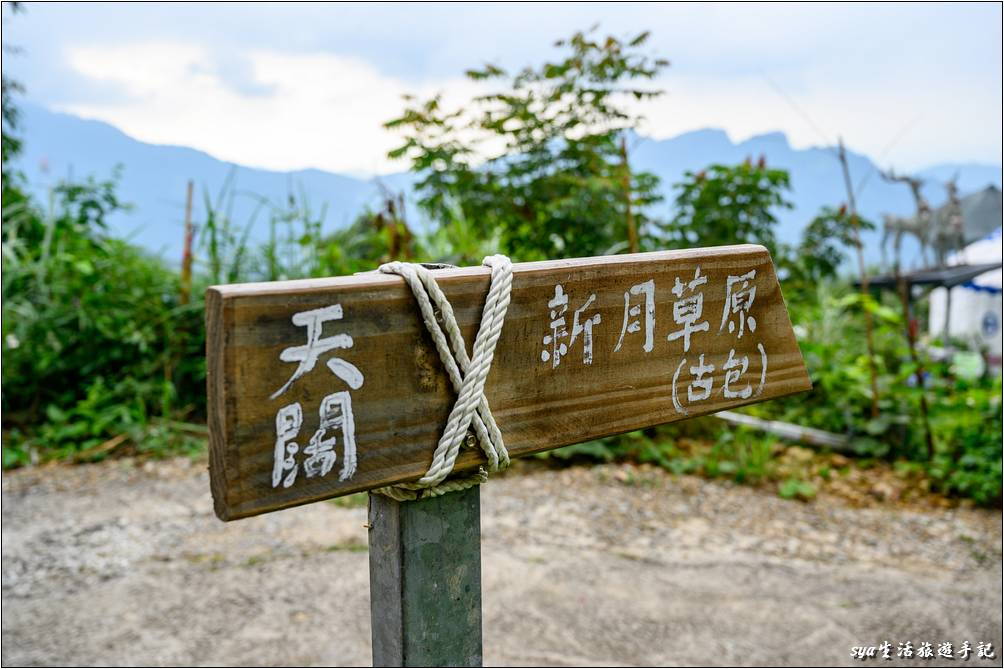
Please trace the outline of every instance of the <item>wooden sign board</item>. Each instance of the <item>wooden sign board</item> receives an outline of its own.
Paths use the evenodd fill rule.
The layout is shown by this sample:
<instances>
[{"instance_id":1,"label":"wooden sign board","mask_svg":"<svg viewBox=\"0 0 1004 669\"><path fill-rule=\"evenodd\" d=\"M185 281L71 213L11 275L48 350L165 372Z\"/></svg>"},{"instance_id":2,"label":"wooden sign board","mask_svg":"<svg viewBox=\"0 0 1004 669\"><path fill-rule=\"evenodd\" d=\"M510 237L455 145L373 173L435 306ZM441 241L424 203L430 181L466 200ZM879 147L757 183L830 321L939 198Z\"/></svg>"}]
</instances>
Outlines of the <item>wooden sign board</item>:
<instances>
[{"instance_id":1,"label":"wooden sign board","mask_svg":"<svg viewBox=\"0 0 1004 669\"><path fill-rule=\"evenodd\" d=\"M768 252L761 246L743 245L701 249L514 264L512 298L484 392L512 457L655 425L690 418L811 389ZM208 289L206 305L211 484L217 516L229 520L416 479L425 473L455 397L411 292L400 277L376 272L335 278L218 286ZM488 267L438 270L436 278L450 301L468 345L473 342L489 284ZM462 451L454 471L471 470L484 461L479 448Z\"/></svg>"}]
</instances>

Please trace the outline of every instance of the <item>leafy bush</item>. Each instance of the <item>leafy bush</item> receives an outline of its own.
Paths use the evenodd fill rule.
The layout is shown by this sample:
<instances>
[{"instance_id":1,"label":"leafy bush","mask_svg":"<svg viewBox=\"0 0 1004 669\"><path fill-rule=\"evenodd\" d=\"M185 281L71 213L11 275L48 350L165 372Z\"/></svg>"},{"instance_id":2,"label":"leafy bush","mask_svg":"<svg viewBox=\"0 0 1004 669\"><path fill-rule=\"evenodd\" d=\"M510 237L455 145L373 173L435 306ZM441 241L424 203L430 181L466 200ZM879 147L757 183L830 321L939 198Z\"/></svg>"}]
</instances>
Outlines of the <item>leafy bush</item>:
<instances>
[{"instance_id":1,"label":"leafy bush","mask_svg":"<svg viewBox=\"0 0 1004 669\"><path fill-rule=\"evenodd\" d=\"M816 494L816 489L812 484L795 478L788 478L779 486L778 495L785 499L799 499L805 501L811 500Z\"/></svg>"},{"instance_id":2,"label":"leafy bush","mask_svg":"<svg viewBox=\"0 0 1004 669\"><path fill-rule=\"evenodd\" d=\"M786 248L778 259L779 272L784 273L786 291L793 289L801 292L822 281L835 279L847 259L848 250L857 247L860 231L875 230L875 225L871 221L859 217L855 220L844 205L838 208L824 207L817 216L810 221L803 233L801 242L794 250Z\"/></svg>"},{"instance_id":3,"label":"leafy bush","mask_svg":"<svg viewBox=\"0 0 1004 669\"><path fill-rule=\"evenodd\" d=\"M836 281L817 284L813 297L788 303L813 387L811 392L748 407L747 413L814 427L849 436L859 454L921 463L938 486L946 493L968 497L982 504L994 504L1001 500L1001 376L987 376L971 381L955 378L947 363L935 363L921 355L925 374L924 387L918 387L915 378L916 367L908 351L898 298L887 296L885 305L872 298L865 299L851 287ZM880 415L874 419L870 416L871 390L864 330L863 308L871 312L875 326ZM933 457L929 457L920 407L921 394L926 398L934 449Z\"/></svg>"},{"instance_id":4,"label":"leafy bush","mask_svg":"<svg viewBox=\"0 0 1004 669\"><path fill-rule=\"evenodd\" d=\"M498 237L501 250L521 260L590 256L625 248L637 249L648 226L647 207L660 199L655 175L630 170L626 133L639 122L624 103L654 97L662 92L642 87L669 64L663 60L650 58L641 51L648 36L645 32L625 42L613 37L595 41L588 33L578 33L555 44L566 51L561 59L511 73L493 64L466 72L470 79L498 87L455 110L445 110L438 96L422 102L413 101L401 116L386 123L386 127L403 132L404 142L389 154L393 158L408 158L419 180L416 186L419 205L438 226L466 220L483 239Z\"/></svg>"},{"instance_id":5,"label":"leafy bush","mask_svg":"<svg viewBox=\"0 0 1004 669\"><path fill-rule=\"evenodd\" d=\"M726 428L712 417L696 419L568 446L540 454L542 459L554 459L564 462L593 462L632 461L644 464L653 464L677 474L699 473L709 477L725 477L740 483L756 483L766 480L771 475L772 440L759 437L743 429Z\"/></svg>"},{"instance_id":6,"label":"leafy bush","mask_svg":"<svg viewBox=\"0 0 1004 669\"><path fill-rule=\"evenodd\" d=\"M132 245L107 235L106 216L123 208L112 180L58 184L44 209L30 199L9 160L18 153L16 83L3 78L2 277L4 468L46 458L99 459L126 442L138 450L178 452L201 447L206 428L196 424L206 412L202 289L208 284L350 274L396 259L472 264L500 250L522 260L589 255L655 247L759 243L771 249L782 277L789 309L814 388L810 393L749 407L748 412L845 434L862 457L896 460L904 469L924 470L942 491L991 505L1001 501L1001 377L963 380L947 365L920 358L927 374L918 386L917 365L907 348L901 307L893 296L863 296L837 276L857 238L845 207L825 208L809 224L800 243L793 247L775 243L776 210L788 207L789 174L758 161L689 172L677 187L676 212L667 224L650 218L649 206L660 199L656 176L631 170L627 142L638 120L622 102L661 94L645 87L668 63L641 53L647 33L625 41L579 33L557 45L566 50L561 59L510 73L490 64L467 75L498 87L461 110L443 110L440 98L415 103L386 126L403 131L403 142L391 155L408 158L417 175L419 205L435 224L427 236L413 234L405 218L403 198L385 191L381 208L364 212L347 229L323 232L324 209L313 210L302 191L277 204L254 196L258 206L246 223L231 220L236 191L233 173L215 198L204 195L205 217L196 222L198 245L194 292L176 273ZM629 460L744 482L782 479L779 495L809 500L829 473L783 472L775 466L772 440L730 430L710 417L567 447L546 455L556 460ZM268 241L256 249L248 241L260 219L268 225ZM865 348L865 313L875 322L873 361ZM872 416L871 363L877 372L879 415ZM919 406L925 400L934 449L930 452Z\"/></svg>"},{"instance_id":7,"label":"leafy bush","mask_svg":"<svg viewBox=\"0 0 1004 669\"><path fill-rule=\"evenodd\" d=\"M122 208L112 182L62 183L53 190L50 210L41 212L26 199L22 207L3 210L3 404L5 425L42 426L38 440L56 457L73 450L84 450L144 423L149 416L173 416L176 408L201 416L204 408L204 367L201 305L178 305L178 276L130 244L107 236L104 226L106 215ZM20 455L5 456L7 462L23 460L23 448Z\"/></svg>"},{"instance_id":8,"label":"leafy bush","mask_svg":"<svg viewBox=\"0 0 1004 669\"><path fill-rule=\"evenodd\" d=\"M683 181L677 184L676 211L672 220L662 227L670 243L680 248L748 243L763 244L774 256L776 249L774 229L777 223L776 210L793 206L784 198L784 192L790 188L790 180L787 171L769 168L762 157L756 164L749 160L736 166L714 164L699 172L685 172Z\"/></svg>"},{"instance_id":9,"label":"leafy bush","mask_svg":"<svg viewBox=\"0 0 1004 669\"><path fill-rule=\"evenodd\" d=\"M980 504L989 505L1000 503L1002 494L1002 431L1001 427L1002 393L1001 378L983 379L974 383L961 381L950 382L934 396L931 408L931 424L936 446L935 457L928 467L929 472L945 492L970 498Z\"/></svg>"}]
</instances>

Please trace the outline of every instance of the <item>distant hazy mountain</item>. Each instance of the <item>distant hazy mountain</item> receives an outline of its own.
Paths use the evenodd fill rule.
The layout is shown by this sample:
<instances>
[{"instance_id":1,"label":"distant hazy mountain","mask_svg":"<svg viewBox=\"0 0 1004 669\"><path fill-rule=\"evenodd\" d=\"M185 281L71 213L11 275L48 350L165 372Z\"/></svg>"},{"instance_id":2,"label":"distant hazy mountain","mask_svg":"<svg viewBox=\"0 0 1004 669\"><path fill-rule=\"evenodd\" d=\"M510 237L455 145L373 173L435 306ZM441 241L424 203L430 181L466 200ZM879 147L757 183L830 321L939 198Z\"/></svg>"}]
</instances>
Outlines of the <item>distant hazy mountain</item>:
<instances>
[{"instance_id":1,"label":"distant hazy mountain","mask_svg":"<svg viewBox=\"0 0 1004 669\"><path fill-rule=\"evenodd\" d=\"M79 178L89 175L107 179L117 167L121 168L120 197L134 206L130 212L115 217L110 223L116 232L169 259L180 259L183 240L183 226L186 184L190 178L196 186L193 220L204 220L204 194L215 201L231 174L234 182L232 220L242 224L248 222L260 202L250 193L277 203L285 202L289 194L304 193L315 212L327 205L326 225L333 229L346 225L367 205L376 204L379 191L375 182L316 170L279 172L250 168L219 160L201 151L185 147L156 145L137 141L109 124L51 111L32 105L24 105L21 118L24 143L22 163L30 184L41 195L58 179L71 175ZM411 182L403 175L383 179L391 188L407 188ZM262 240L266 232L265 217L259 216L255 236Z\"/></svg>"},{"instance_id":2,"label":"distant hazy mountain","mask_svg":"<svg viewBox=\"0 0 1004 669\"><path fill-rule=\"evenodd\" d=\"M181 258L185 184L191 178L197 186L195 221L203 218L203 193L215 199L231 173L236 185L231 218L240 224L248 221L258 203L249 193L282 203L289 194L304 194L315 211L327 205L326 228L335 229L348 224L362 209L379 203L379 187L375 179L362 179L316 170L278 172L244 167L213 158L204 152L184 147L155 145L137 141L110 125L25 104L22 111L24 146L22 165L33 188L41 195L56 179L69 175L108 177L117 166L122 166L120 196L135 208L111 221L114 231L171 260ZM831 148L792 149L783 133L768 133L734 144L722 130L705 129L664 140L637 138L630 143L632 166L653 172L662 178L670 210L673 186L686 170L699 170L713 163L733 164L763 155L769 164L791 172L793 210L780 212L779 239L796 243L802 228L823 205L837 205L846 199L839 165ZM912 214L914 204L906 187L881 181L874 164L867 156L848 152L853 182L861 187L858 203L862 215L879 223L881 212ZM1001 166L975 164L939 164L918 173L929 180L925 193L935 207L946 199L941 183L958 172L961 194L1001 184ZM409 173L378 178L393 190L408 190L413 181ZM261 216L252 238L264 239L267 229ZM879 258L878 244L868 242L868 254L871 259Z\"/></svg>"},{"instance_id":3,"label":"distant hazy mountain","mask_svg":"<svg viewBox=\"0 0 1004 669\"><path fill-rule=\"evenodd\" d=\"M795 206L793 210L779 213L780 224L777 237L786 241L796 241L805 224L825 205L837 205L846 201L846 192L840 166L833 148L792 149L784 134L779 132L758 135L737 144L732 143L723 130L703 129L660 141L637 138L632 158L633 165L657 173L667 185L676 182L685 170L697 171L713 163L735 164L747 158L757 160L762 154L770 166L786 169L790 172L792 190L788 196ZM906 186L887 183L880 178L877 167L867 156L848 151L848 161L857 196L857 205L861 215L880 225L882 212L912 216L916 207ZM938 164L917 172L917 176L928 180L923 191L933 206L938 206L947 199L943 183L958 172L960 193L965 194L993 185L1001 187L1001 166L970 164Z\"/></svg>"}]
</instances>

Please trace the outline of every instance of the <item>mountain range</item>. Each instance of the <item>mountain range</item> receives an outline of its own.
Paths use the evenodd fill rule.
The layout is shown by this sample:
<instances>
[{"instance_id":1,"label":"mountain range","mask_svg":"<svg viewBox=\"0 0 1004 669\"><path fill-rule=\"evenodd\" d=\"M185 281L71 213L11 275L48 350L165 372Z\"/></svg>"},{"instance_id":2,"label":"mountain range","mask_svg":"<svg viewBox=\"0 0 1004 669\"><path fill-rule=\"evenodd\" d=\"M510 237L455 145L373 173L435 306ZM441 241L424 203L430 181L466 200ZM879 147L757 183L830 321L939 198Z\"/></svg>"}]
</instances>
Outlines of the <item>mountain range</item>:
<instances>
[{"instance_id":1,"label":"mountain range","mask_svg":"<svg viewBox=\"0 0 1004 669\"><path fill-rule=\"evenodd\" d=\"M126 237L173 263L181 259L186 182L191 179L197 186L193 219L204 220L204 198L217 199L229 177L233 182L232 221L246 224L263 198L279 204L291 195L305 198L316 212L325 207L324 229L333 230L350 223L365 208L379 205L381 187L408 193L415 179L409 172L368 179L311 169L283 172L246 167L223 161L197 149L144 143L105 123L56 112L31 104L23 104L20 122L24 149L19 163L32 189L45 201L48 189L60 178L93 176L107 179L119 168L119 197L134 206L127 212L116 214L109 222L113 233ZM841 172L833 147L792 148L783 132L767 133L734 143L723 130L703 129L660 140L635 136L629 144L632 167L652 172L661 178L666 200L658 214L667 215L672 208L673 188L686 171L697 171L713 163L731 164L763 156L769 166L786 169L790 172L792 209L779 211L778 240L797 243L801 230L823 205L835 206L847 200ZM879 165L867 156L848 150L849 167L858 192L858 207L861 215L878 223L883 213L911 215L915 208L907 187L882 181L878 173ZM956 174L962 196L992 186L1001 187L1002 166L971 163L943 163L915 172L925 183L925 196L936 207L946 199L943 183ZM879 260L877 231L864 240L868 259ZM259 222L250 238L262 240L267 227Z\"/></svg>"}]
</instances>

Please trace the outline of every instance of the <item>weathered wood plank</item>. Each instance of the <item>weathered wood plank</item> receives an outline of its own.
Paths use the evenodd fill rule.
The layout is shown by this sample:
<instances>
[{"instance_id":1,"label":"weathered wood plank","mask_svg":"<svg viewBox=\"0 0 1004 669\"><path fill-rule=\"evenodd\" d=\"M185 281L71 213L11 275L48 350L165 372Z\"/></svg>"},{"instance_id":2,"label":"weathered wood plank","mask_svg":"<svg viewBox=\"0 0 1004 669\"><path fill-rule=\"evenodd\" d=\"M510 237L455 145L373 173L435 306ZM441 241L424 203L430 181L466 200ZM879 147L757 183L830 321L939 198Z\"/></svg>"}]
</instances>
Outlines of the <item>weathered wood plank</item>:
<instances>
[{"instance_id":1,"label":"weathered wood plank","mask_svg":"<svg viewBox=\"0 0 1004 669\"><path fill-rule=\"evenodd\" d=\"M519 456L585 440L710 413L811 388L768 253L762 246L739 246L515 264L512 299L485 391L510 453ZM218 516L229 520L418 478L425 472L455 396L409 290L398 276L369 273L337 278L212 287L207 293L207 350L212 491ZM468 342L472 343L489 283L488 268L445 269L436 274ZM313 367L276 395L298 370L308 337L307 315L294 325L293 315L325 308L330 317L336 304L342 316L323 323L320 344L339 334L351 336L351 347L325 349ZM307 476L308 443L320 426L323 399L329 428L318 435L322 441L334 436L337 461L329 472ZM286 415L285 427L297 449L276 482L277 415ZM347 460L345 426L353 426L356 464L350 475L340 478ZM695 330L684 337L682 324L698 295L703 299ZM484 460L475 448L460 455L456 470L472 469ZM555 341L567 347L555 367ZM341 362L328 367L333 358L357 368L361 379ZM564 325L553 331L552 322L564 318ZM586 363L587 342L591 340L591 361Z\"/></svg>"},{"instance_id":2,"label":"weathered wood plank","mask_svg":"<svg viewBox=\"0 0 1004 669\"><path fill-rule=\"evenodd\" d=\"M476 486L462 491L412 502L399 502L378 494L370 494L369 509L370 582L373 664L379 667L425 667L482 666L481 564L480 559L480 489Z\"/></svg>"}]
</instances>

